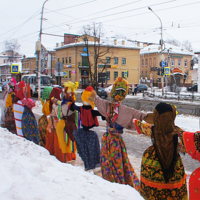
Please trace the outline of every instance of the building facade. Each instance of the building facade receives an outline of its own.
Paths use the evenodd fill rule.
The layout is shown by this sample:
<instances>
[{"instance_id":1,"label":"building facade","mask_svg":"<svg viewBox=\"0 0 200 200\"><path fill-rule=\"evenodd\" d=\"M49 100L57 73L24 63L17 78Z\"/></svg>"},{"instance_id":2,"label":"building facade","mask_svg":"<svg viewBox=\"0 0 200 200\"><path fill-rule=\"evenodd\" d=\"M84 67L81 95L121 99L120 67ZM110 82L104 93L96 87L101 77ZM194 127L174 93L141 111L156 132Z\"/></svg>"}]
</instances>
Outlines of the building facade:
<instances>
[{"instance_id":1,"label":"building facade","mask_svg":"<svg viewBox=\"0 0 200 200\"><path fill-rule=\"evenodd\" d=\"M140 48L141 50L140 43L123 40L109 39L105 39L100 41L100 51L105 53L100 57L98 57L98 62L97 66L98 74L98 82L101 83L103 82L104 85L109 85L113 84L115 79L119 76L126 78L130 84L139 84ZM90 84L90 76L89 63L90 61L91 71L94 72L94 38L87 36L88 42L87 46L84 40L84 36L80 36L75 38L75 42L66 45L65 46L63 42L60 47L57 44L56 53L56 61L63 63L63 69L60 73L61 77L61 83L63 83L70 80L74 82L79 82L82 87L83 88ZM58 76L58 72L56 72L56 76Z\"/></svg>"},{"instance_id":2,"label":"building facade","mask_svg":"<svg viewBox=\"0 0 200 200\"><path fill-rule=\"evenodd\" d=\"M161 51L161 46L159 45L151 45L147 46L141 50L140 55L140 82L143 83L147 84L150 86L156 86L161 87L161 80L162 76L158 74L158 69L160 69L163 67L169 67L170 75L164 75L164 86L169 85L167 86L172 86L175 84L178 86L187 86L191 85L193 79L192 78L192 71L191 62L193 58L194 54L194 53L180 47L175 46L167 43L165 43L165 46L163 51ZM162 66L160 66L162 60L165 64Z\"/></svg>"},{"instance_id":3,"label":"building facade","mask_svg":"<svg viewBox=\"0 0 200 200\"><path fill-rule=\"evenodd\" d=\"M5 51L1 53L0 54L0 82L7 81L11 78L12 74L11 73L11 64L14 63L19 63L22 57L20 54L13 51Z\"/></svg>"}]
</instances>

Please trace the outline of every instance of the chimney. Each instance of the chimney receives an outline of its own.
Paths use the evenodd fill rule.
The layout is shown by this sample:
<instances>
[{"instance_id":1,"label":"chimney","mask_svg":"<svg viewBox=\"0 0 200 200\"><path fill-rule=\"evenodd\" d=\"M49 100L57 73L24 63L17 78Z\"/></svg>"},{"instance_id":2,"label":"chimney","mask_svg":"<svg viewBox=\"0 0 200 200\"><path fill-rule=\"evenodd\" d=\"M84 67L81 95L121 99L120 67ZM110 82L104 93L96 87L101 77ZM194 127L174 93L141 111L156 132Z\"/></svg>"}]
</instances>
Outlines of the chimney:
<instances>
[{"instance_id":1,"label":"chimney","mask_svg":"<svg viewBox=\"0 0 200 200\"><path fill-rule=\"evenodd\" d=\"M61 46L64 46L64 42L61 42Z\"/></svg>"},{"instance_id":2,"label":"chimney","mask_svg":"<svg viewBox=\"0 0 200 200\"><path fill-rule=\"evenodd\" d=\"M122 40L122 45L125 45L125 40Z\"/></svg>"},{"instance_id":3,"label":"chimney","mask_svg":"<svg viewBox=\"0 0 200 200\"><path fill-rule=\"evenodd\" d=\"M75 43L77 43L78 42L78 38L75 38Z\"/></svg>"},{"instance_id":4,"label":"chimney","mask_svg":"<svg viewBox=\"0 0 200 200\"><path fill-rule=\"evenodd\" d=\"M137 42L137 46L140 47L140 42Z\"/></svg>"},{"instance_id":5,"label":"chimney","mask_svg":"<svg viewBox=\"0 0 200 200\"><path fill-rule=\"evenodd\" d=\"M183 51L183 49L180 50Z\"/></svg>"},{"instance_id":6,"label":"chimney","mask_svg":"<svg viewBox=\"0 0 200 200\"><path fill-rule=\"evenodd\" d=\"M56 43L56 47L59 47L59 43Z\"/></svg>"},{"instance_id":7,"label":"chimney","mask_svg":"<svg viewBox=\"0 0 200 200\"><path fill-rule=\"evenodd\" d=\"M169 49L172 50L172 48Z\"/></svg>"},{"instance_id":8,"label":"chimney","mask_svg":"<svg viewBox=\"0 0 200 200\"><path fill-rule=\"evenodd\" d=\"M161 50L161 46L160 47L159 45L158 50Z\"/></svg>"},{"instance_id":9,"label":"chimney","mask_svg":"<svg viewBox=\"0 0 200 200\"><path fill-rule=\"evenodd\" d=\"M114 45L117 45L117 41L118 40L114 39Z\"/></svg>"},{"instance_id":10,"label":"chimney","mask_svg":"<svg viewBox=\"0 0 200 200\"><path fill-rule=\"evenodd\" d=\"M150 49L152 48L148 48L148 51L152 50Z\"/></svg>"},{"instance_id":11,"label":"chimney","mask_svg":"<svg viewBox=\"0 0 200 200\"><path fill-rule=\"evenodd\" d=\"M193 50L190 50L191 53L193 53Z\"/></svg>"}]
</instances>

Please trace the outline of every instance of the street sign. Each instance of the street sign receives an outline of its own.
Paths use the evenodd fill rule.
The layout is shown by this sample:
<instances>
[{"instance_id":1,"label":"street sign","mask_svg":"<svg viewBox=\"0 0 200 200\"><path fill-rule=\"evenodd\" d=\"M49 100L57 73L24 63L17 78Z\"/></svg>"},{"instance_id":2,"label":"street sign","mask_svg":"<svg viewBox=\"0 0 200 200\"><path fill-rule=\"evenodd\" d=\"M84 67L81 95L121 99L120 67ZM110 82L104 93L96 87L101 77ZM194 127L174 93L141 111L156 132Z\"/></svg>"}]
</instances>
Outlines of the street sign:
<instances>
[{"instance_id":1,"label":"street sign","mask_svg":"<svg viewBox=\"0 0 200 200\"><path fill-rule=\"evenodd\" d=\"M164 75L170 75L170 67L165 67L164 70Z\"/></svg>"},{"instance_id":2,"label":"street sign","mask_svg":"<svg viewBox=\"0 0 200 200\"><path fill-rule=\"evenodd\" d=\"M11 73L19 73L19 64L11 64Z\"/></svg>"},{"instance_id":3,"label":"street sign","mask_svg":"<svg viewBox=\"0 0 200 200\"><path fill-rule=\"evenodd\" d=\"M165 62L163 60L161 63L162 68L163 67L165 67Z\"/></svg>"},{"instance_id":4,"label":"street sign","mask_svg":"<svg viewBox=\"0 0 200 200\"><path fill-rule=\"evenodd\" d=\"M58 72L62 71L63 67L63 63L59 62L57 62L55 66L55 67Z\"/></svg>"},{"instance_id":5,"label":"street sign","mask_svg":"<svg viewBox=\"0 0 200 200\"><path fill-rule=\"evenodd\" d=\"M165 57L163 53L161 56L161 60L164 61Z\"/></svg>"},{"instance_id":6,"label":"street sign","mask_svg":"<svg viewBox=\"0 0 200 200\"><path fill-rule=\"evenodd\" d=\"M127 78L128 74L126 70L124 73L124 78Z\"/></svg>"}]
</instances>

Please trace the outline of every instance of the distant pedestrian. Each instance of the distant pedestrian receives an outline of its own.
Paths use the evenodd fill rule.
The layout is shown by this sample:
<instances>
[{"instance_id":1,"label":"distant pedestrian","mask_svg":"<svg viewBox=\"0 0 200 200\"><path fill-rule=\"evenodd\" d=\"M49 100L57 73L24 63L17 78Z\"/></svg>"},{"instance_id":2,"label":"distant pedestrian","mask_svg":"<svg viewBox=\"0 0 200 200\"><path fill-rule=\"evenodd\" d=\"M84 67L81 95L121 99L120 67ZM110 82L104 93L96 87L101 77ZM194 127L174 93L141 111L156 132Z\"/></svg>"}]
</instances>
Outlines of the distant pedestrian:
<instances>
[{"instance_id":1,"label":"distant pedestrian","mask_svg":"<svg viewBox=\"0 0 200 200\"><path fill-rule=\"evenodd\" d=\"M134 90L134 94L137 95L137 84L135 84Z\"/></svg>"}]
</instances>

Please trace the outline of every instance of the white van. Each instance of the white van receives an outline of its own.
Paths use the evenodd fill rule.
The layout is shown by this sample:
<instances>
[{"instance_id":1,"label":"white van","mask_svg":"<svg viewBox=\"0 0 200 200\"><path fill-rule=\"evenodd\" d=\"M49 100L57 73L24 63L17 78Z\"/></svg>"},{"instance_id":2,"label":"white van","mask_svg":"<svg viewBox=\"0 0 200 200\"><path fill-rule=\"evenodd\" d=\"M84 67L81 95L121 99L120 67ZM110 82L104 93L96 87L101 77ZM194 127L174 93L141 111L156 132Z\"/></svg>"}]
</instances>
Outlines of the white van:
<instances>
[{"instance_id":1,"label":"white van","mask_svg":"<svg viewBox=\"0 0 200 200\"><path fill-rule=\"evenodd\" d=\"M31 96L38 95L38 80L36 76L36 74L26 74L28 75L24 75L23 74L22 79L24 82L29 84L31 89ZM50 76L46 75L40 75L40 91L42 95L43 89L47 86L51 86L51 80Z\"/></svg>"}]
</instances>

